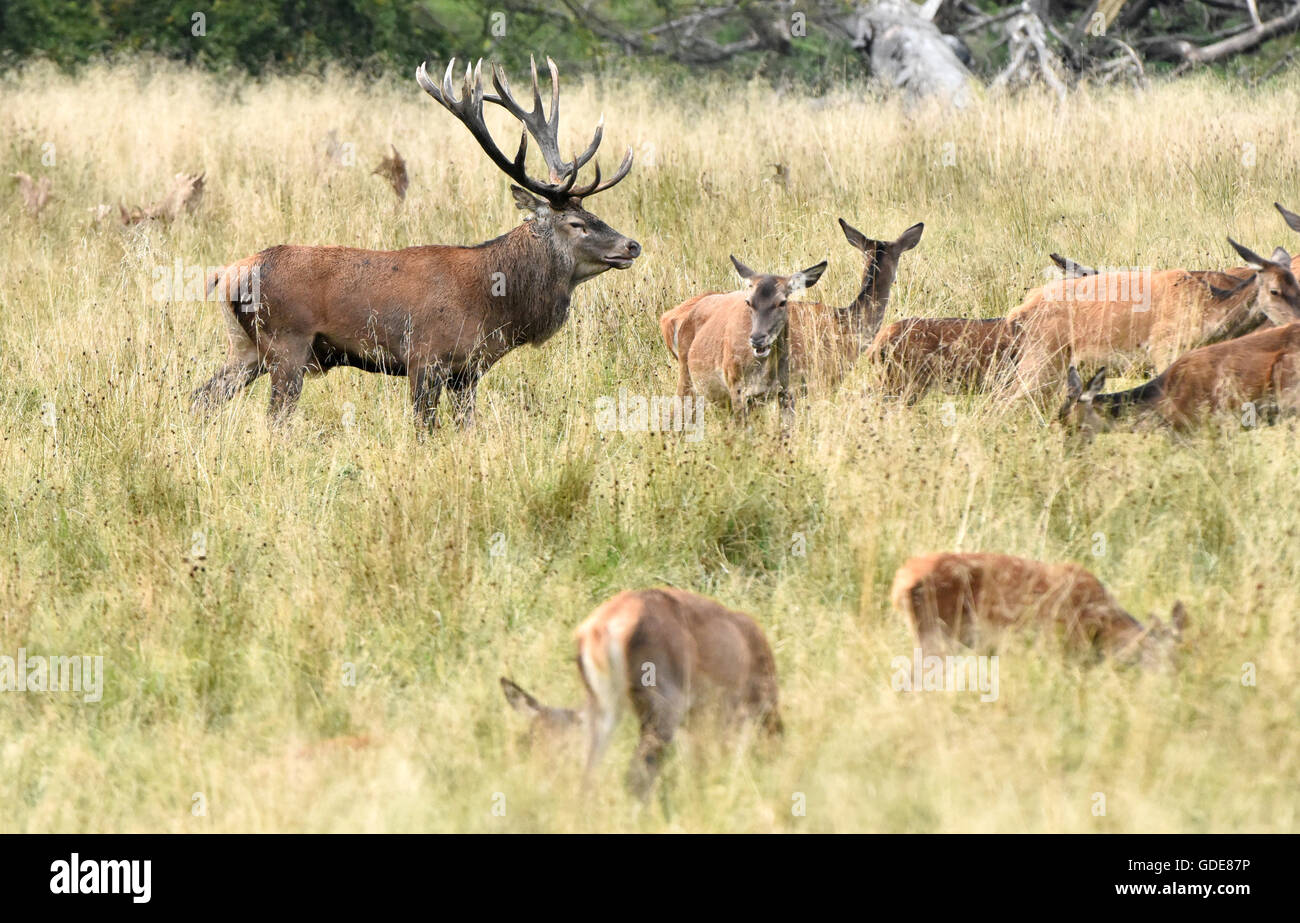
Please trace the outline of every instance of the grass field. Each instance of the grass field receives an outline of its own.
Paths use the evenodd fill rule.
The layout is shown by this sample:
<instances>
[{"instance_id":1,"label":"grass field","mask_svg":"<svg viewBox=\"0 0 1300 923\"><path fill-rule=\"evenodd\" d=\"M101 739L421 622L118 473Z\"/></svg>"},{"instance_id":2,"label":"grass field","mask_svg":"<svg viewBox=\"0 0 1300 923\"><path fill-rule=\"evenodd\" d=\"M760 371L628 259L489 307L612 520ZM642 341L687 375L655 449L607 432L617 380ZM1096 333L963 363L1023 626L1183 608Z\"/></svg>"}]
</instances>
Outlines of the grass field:
<instances>
[{"instance_id":1,"label":"grass field","mask_svg":"<svg viewBox=\"0 0 1300 923\"><path fill-rule=\"evenodd\" d=\"M0 199L0 654L102 655L106 679L98 704L71 693L0 693L0 831L1295 831L1300 828L1299 558L1296 423L1246 430L1232 422L1189 437L1119 432L1077 445L1026 406L934 393L910 411L882 401L863 367L832 394L811 393L785 446L773 408L744 430L712 411L701 438L601 431L594 412L601 397L672 394L677 374L658 337L657 314L692 293L734 286L727 253L774 272L831 260L816 294L835 305L856 294L862 259L840 236L836 216L884 239L923 219L925 238L903 258L890 315L1002 315L1040 282L1052 249L1095 265L1212 268L1236 265L1226 234L1262 252L1300 245L1270 203L1300 204L1293 130L1300 80L1247 91L1206 77L1133 91L1078 92L1062 112L1050 96L988 97L964 112L909 111L851 88L818 100L756 86L565 83L565 131L575 144L605 112L607 167L629 143L640 155L630 177L590 208L646 249L631 271L607 273L578 289L569 322L545 347L512 353L484 378L476 430L416 440L404 380L344 370L308 381L297 418L284 434L267 430L265 377L206 424L188 414L188 394L223 360L225 337L215 304L153 297L157 273L226 263L278 242L384 247L484 241L517 224L506 183L460 126L405 77L372 86L349 79L220 80L165 65L95 68L74 78L38 69L0 79L0 172L51 176L56 200L34 221L10 191ZM580 752L528 748L496 682L503 672L556 705L580 701L570 633L595 604L618 590L663 582L706 593L756 616L775 647L787 733L781 745L682 736L651 802L643 806L621 787L635 729L626 721L590 794L580 792ZM999 551L1087 565L1141 618L1184 600L1192 620L1176 667L1155 673L1072 661L1029 641L1000 650L1000 696L894 691L890 659L912 654L911 634L887 601L892 572L910 554L947 549ZM201 208L171 225L94 226L93 205L150 202L179 170L208 171ZM409 160L413 184L404 208L371 169L392 141ZM355 166L328 163L320 149L330 128L355 151Z\"/></svg>"}]
</instances>

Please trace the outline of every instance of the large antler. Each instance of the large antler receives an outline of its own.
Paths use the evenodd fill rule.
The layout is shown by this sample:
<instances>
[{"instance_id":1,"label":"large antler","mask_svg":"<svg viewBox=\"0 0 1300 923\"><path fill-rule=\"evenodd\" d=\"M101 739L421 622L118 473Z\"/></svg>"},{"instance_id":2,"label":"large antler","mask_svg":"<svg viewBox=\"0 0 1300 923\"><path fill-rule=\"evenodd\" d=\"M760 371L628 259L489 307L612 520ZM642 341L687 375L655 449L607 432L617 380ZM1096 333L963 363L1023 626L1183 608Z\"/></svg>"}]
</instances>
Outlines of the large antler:
<instances>
[{"instance_id":1,"label":"large antler","mask_svg":"<svg viewBox=\"0 0 1300 923\"><path fill-rule=\"evenodd\" d=\"M421 87L465 124L489 158L504 172L522 187L558 205L608 189L624 178L630 170L633 154L629 148L616 174L602 184L598 162L593 180L582 187L575 186L579 170L594 157L603 137L603 115L597 126L592 140L583 153L571 161L565 161L559 153L558 136L559 102L558 69L548 56L547 61L553 87L549 119L543 106L535 61L531 61L533 100L532 111L525 111L511 94L507 77L499 65L493 65L493 83L498 95L484 94L481 79L481 60L471 67L467 64L459 100L451 84L455 60L450 61L440 88L430 79L422 62L415 77ZM483 101L499 104L525 125L518 150L512 160L498 148L486 126L483 111ZM525 164L529 133L536 141L550 173L549 183L526 175Z\"/></svg>"}]
</instances>

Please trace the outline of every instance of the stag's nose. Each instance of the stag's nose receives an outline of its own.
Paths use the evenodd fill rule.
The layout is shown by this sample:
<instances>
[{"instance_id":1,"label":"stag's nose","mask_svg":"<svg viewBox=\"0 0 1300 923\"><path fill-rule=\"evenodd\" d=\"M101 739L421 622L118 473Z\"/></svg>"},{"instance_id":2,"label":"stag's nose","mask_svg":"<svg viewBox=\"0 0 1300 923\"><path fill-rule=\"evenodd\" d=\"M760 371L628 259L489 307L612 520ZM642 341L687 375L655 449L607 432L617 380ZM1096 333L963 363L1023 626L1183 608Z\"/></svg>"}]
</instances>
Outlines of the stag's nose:
<instances>
[{"instance_id":1,"label":"stag's nose","mask_svg":"<svg viewBox=\"0 0 1300 923\"><path fill-rule=\"evenodd\" d=\"M629 257L635 259L641 254L641 245L636 240L628 239L625 248Z\"/></svg>"},{"instance_id":2,"label":"stag's nose","mask_svg":"<svg viewBox=\"0 0 1300 923\"><path fill-rule=\"evenodd\" d=\"M753 349L758 350L766 345L766 335L755 334L750 337L750 342Z\"/></svg>"}]
</instances>

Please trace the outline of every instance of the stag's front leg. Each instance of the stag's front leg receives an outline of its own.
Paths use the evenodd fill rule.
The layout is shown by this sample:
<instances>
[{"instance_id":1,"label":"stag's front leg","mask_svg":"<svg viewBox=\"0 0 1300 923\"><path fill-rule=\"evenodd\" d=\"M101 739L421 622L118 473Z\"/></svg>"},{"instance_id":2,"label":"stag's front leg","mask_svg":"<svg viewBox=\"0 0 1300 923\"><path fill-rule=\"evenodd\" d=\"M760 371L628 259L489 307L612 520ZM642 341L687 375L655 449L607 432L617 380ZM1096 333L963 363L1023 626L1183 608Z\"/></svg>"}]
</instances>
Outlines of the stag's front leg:
<instances>
[{"instance_id":1,"label":"stag's front leg","mask_svg":"<svg viewBox=\"0 0 1300 923\"><path fill-rule=\"evenodd\" d=\"M471 367L452 374L447 382L455 421L462 430L472 428L474 424L477 384L482 373L476 368Z\"/></svg>"},{"instance_id":2,"label":"stag's front leg","mask_svg":"<svg viewBox=\"0 0 1300 923\"><path fill-rule=\"evenodd\" d=\"M420 434L427 433L437 428L437 410L445 377L445 371L438 362L426 362L412 365L408 370L408 374L415 426Z\"/></svg>"}]
</instances>

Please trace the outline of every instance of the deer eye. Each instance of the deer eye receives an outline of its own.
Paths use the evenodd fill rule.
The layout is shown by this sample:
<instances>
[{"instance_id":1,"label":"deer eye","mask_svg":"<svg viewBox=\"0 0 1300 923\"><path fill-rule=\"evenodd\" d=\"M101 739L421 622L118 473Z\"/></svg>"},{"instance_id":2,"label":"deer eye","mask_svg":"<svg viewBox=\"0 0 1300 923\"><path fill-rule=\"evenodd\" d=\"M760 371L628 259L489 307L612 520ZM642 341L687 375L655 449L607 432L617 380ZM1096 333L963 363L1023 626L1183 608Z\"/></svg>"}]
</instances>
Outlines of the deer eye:
<instances>
[{"instance_id":1,"label":"deer eye","mask_svg":"<svg viewBox=\"0 0 1300 923\"><path fill-rule=\"evenodd\" d=\"M587 230L584 224L576 221L572 221L568 223L570 227L576 230L580 230L584 232Z\"/></svg>"}]
</instances>

